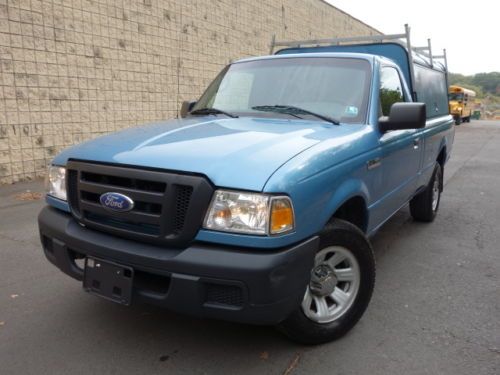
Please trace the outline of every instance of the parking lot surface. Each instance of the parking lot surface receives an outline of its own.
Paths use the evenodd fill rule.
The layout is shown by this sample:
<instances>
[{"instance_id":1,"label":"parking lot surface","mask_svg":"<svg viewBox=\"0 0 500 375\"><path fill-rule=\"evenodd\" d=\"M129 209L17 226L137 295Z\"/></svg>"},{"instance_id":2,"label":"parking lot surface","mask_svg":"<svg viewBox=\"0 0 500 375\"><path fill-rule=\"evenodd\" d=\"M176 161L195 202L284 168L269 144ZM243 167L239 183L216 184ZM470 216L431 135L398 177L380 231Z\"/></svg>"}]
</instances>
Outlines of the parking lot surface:
<instances>
[{"instance_id":1,"label":"parking lot surface","mask_svg":"<svg viewBox=\"0 0 500 375\"><path fill-rule=\"evenodd\" d=\"M38 239L36 216L44 204L37 193L44 191L40 181L0 187L0 374L7 374L295 374L500 374L500 122L476 121L456 127L455 145L451 160L445 169L445 189L438 216L433 224L413 223L407 208L401 210L372 239L377 261L377 281L372 301L362 320L347 336L333 343L314 347L304 347L289 341L272 328L248 326L186 317L148 306L124 307L86 294L79 283L60 272L44 258Z\"/></svg>"}]
</instances>

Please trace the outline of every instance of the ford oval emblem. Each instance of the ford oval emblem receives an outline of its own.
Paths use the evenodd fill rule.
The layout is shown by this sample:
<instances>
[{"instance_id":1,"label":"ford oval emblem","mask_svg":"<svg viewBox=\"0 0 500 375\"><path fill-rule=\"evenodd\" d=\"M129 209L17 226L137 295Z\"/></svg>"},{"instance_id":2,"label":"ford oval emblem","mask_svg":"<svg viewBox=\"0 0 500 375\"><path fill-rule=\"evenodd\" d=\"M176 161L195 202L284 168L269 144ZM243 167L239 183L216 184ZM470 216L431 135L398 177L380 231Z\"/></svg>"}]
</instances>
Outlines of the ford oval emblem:
<instances>
[{"instance_id":1,"label":"ford oval emblem","mask_svg":"<svg viewBox=\"0 0 500 375\"><path fill-rule=\"evenodd\" d=\"M127 196L119 193L113 192L108 192L100 195L100 202L103 207L110 210L124 212L132 210L134 206L134 201Z\"/></svg>"}]
</instances>

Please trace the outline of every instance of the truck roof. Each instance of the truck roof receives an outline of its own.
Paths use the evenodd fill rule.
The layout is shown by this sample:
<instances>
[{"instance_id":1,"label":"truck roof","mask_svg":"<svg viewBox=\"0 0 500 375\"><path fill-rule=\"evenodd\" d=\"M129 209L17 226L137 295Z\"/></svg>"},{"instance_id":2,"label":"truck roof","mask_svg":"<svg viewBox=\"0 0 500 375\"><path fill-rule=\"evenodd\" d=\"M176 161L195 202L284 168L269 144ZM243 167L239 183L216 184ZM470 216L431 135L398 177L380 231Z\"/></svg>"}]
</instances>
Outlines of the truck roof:
<instances>
[{"instance_id":1,"label":"truck roof","mask_svg":"<svg viewBox=\"0 0 500 375\"><path fill-rule=\"evenodd\" d=\"M388 57L373 54L354 52L347 53L345 52L311 52L309 53L296 53L271 55L267 55L245 58L234 61L233 64L245 62L276 59L289 58L302 58L307 57L314 58L321 57L344 58L354 58L367 60L371 63L376 59L380 61L397 65L397 63L391 59L387 58Z\"/></svg>"},{"instance_id":2,"label":"truck roof","mask_svg":"<svg viewBox=\"0 0 500 375\"><path fill-rule=\"evenodd\" d=\"M294 53L284 54L268 55L252 57L240 59L233 62L234 63L238 63L254 61L265 60L277 59L288 58L300 58L309 57L313 58L318 57L329 57L354 58L367 60L373 62L374 58L380 57L372 54L362 53L356 53L334 52L313 52L309 53Z\"/></svg>"}]
</instances>

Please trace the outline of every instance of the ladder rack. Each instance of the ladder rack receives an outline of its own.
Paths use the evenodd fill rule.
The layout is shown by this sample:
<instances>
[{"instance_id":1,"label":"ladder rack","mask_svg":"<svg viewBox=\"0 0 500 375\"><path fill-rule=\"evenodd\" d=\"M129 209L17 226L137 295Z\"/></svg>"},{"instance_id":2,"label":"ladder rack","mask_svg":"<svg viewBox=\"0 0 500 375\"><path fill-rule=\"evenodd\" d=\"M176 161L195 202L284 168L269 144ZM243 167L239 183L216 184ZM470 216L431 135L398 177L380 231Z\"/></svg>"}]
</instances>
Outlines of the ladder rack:
<instances>
[{"instance_id":1,"label":"ladder rack","mask_svg":"<svg viewBox=\"0 0 500 375\"><path fill-rule=\"evenodd\" d=\"M404 46L408 53L410 74L413 86L415 82L414 69L413 67L414 55L427 62L431 68L434 67L435 60L439 59L443 60L445 73L448 73L446 49L443 49L443 55L432 55L431 41L429 38L427 46L417 47L412 47L410 39L410 27L405 23L405 32L400 34L376 35L350 37L317 39L293 41L277 41L275 35L273 35L270 46L270 54L273 54L276 47L300 48L301 47L318 47L326 45L341 45L374 43L395 42Z\"/></svg>"}]
</instances>

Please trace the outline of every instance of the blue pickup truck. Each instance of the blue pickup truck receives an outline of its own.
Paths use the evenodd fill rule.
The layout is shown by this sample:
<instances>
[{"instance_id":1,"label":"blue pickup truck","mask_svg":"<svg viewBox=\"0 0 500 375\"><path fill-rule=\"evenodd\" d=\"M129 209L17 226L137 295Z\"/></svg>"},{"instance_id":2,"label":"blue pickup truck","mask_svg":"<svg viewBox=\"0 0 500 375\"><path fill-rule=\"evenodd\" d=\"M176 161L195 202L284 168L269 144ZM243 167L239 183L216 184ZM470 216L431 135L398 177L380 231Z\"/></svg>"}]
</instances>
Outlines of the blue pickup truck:
<instances>
[{"instance_id":1,"label":"blue pickup truck","mask_svg":"<svg viewBox=\"0 0 500 375\"><path fill-rule=\"evenodd\" d=\"M434 57L410 46L408 31L406 44L386 35L363 45L358 39L281 43L285 48L270 56L243 59L226 66L196 102L184 102L178 119L137 127L94 139L65 150L54 159L48 171L46 205L37 218L45 257L62 271L83 283L84 290L120 304L149 303L191 315L255 324L276 325L293 340L311 345L338 339L357 323L369 304L375 281L375 261L369 238L400 208L409 203L411 214L418 221L431 222L438 211L443 184L443 172L453 145L454 125L448 111L446 67Z\"/></svg>"}]
</instances>

